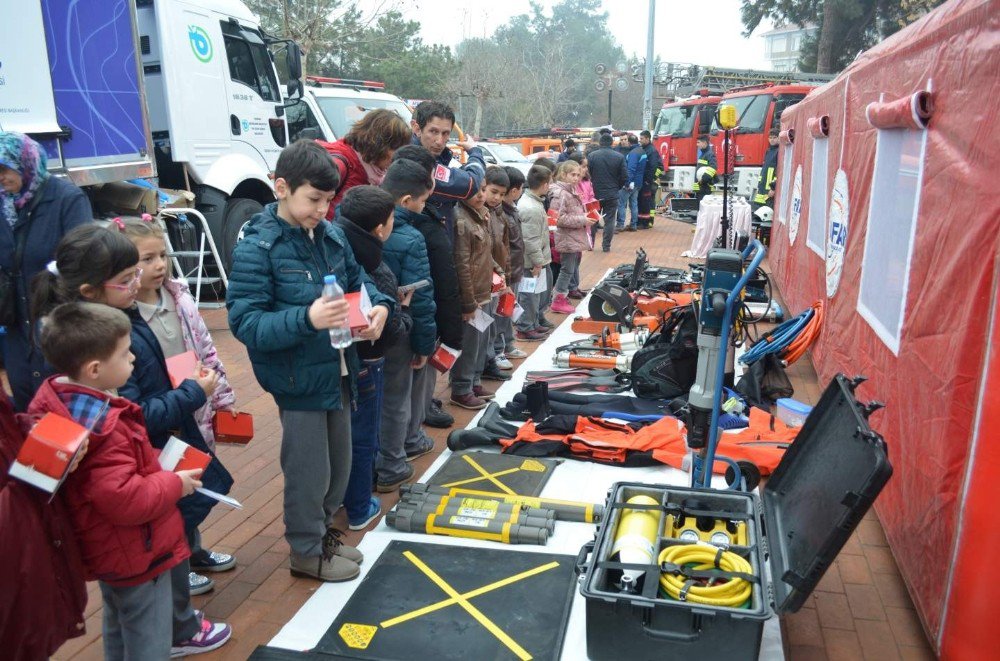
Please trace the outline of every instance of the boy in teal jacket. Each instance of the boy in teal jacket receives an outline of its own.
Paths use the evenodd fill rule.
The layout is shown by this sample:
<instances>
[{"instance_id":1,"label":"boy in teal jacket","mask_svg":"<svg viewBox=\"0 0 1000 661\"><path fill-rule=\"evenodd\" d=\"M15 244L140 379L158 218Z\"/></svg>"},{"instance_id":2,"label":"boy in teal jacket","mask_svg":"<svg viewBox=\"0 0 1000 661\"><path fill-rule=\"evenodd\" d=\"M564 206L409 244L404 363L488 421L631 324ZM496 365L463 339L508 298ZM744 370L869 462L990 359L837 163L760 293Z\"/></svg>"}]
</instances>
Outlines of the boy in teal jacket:
<instances>
[{"instance_id":1,"label":"boy in teal jacket","mask_svg":"<svg viewBox=\"0 0 1000 661\"><path fill-rule=\"evenodd\" d=\"M230 329L246 345L256 378L278 405L283 429L280 460L284 478L284 509L285 535L291 549L290 568L293 574L328 581L346 581L358 576L362 553L340 542L340 531L332 527L333 515L341 505L351 466L350 402L359 363L353 346L342 352L332 347L328 329L346 325L349 306L345 300L325 301L321 298L324 276L334 274L344 292L358 291L365 285L373 306L369 316L371 326L360 335L364 340L378 339L395 301L379 292L357 263L342 231L324 219L339 182L339 173L324 150L312 141L299 140L282 151L275 169L275 192L278 199L252 218L235 250L227 295Z\"/></svg>"}]
</instances>

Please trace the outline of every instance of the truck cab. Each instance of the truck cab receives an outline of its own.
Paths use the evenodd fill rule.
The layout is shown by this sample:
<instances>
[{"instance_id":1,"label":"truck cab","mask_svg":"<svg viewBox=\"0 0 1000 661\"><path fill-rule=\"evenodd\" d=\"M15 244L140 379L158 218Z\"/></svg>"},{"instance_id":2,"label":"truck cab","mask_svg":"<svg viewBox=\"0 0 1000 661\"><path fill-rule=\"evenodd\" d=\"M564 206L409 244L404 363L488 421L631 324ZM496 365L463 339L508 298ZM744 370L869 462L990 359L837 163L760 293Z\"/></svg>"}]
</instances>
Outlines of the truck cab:
<instances>
[{"instance_id":1,"label":"truck cab","mask_svg":"<svg viewBox=\"0 0 1000 661\"><path fill-rule=\"evenodd\" d=\"M307 76L302 101L288 106L286 112L290 141L304 138L311 139L320 139L331 142L341 138L349 131L351 126L372 109L387 108L396 112L409 124L412 117L412 111L403 100L396 96L385 92L385 85L381 82Z\"/></svg>"},{"instance_id":2,"label":"truck cab","mask_svg":"<svg viewBox=\"0 0 1000 661\"><path fill-rule=\"evenodd\" d=\"M653 142L666 169L660 181L665 181L667 192L676 193L692 193L695 176L697 157L697 137L708 131L714 119L715 111L722 97L708 95L707 92L687 99L665 103L658 116L653 131Z\"/></svg>"},{"instance_id":3,"label":"truck cab","mask_svg":"<svg viewBox=\"0 0 1000 661\"><path fill-rule=\"evenodd\" d=\"M768 134L772 127L779 127L781 112L805 98L815 87L807 85L786 85L766 84L737 89L723 95L720 105L731 105L736 107L738 124L731 134L729 173L736 176L731 185L738 195L750 197L758 184L760 171L768 145ZM719 177L725 173L726 164L723 145L724 133L716 122L712 122L711 143L716 152Z\"/></svg>"}]
</instances>

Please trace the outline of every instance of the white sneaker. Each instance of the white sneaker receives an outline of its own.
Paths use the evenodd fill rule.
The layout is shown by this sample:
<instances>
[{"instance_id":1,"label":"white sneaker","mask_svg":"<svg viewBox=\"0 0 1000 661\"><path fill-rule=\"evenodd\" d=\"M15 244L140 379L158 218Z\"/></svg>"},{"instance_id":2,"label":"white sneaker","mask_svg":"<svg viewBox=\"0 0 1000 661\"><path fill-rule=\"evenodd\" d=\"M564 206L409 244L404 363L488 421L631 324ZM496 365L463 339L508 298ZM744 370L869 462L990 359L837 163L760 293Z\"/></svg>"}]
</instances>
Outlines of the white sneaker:
<instances>
[{"instance_id":1,"label":"white sneaker","mask_svg":"<svg viewBox=\"0 0 1000 661\"><path fill-rule=\"evenodd\" d=\"M521 349L515 348L505 352L505 357L508 359L521 359L525 358L529 355Z\"/></svg>"},{"instance_id":2,"label":"white sneaker","mask_svg":"<svg viewBox=\"0 0 1000 661\"><path fill-rule=\"evenodd\" d=\"M497 355L495 359L495 363L498 369L505 371L509 371L513 370L513 364L509 361L505 355Z\"/></svg>"}]
</instances>

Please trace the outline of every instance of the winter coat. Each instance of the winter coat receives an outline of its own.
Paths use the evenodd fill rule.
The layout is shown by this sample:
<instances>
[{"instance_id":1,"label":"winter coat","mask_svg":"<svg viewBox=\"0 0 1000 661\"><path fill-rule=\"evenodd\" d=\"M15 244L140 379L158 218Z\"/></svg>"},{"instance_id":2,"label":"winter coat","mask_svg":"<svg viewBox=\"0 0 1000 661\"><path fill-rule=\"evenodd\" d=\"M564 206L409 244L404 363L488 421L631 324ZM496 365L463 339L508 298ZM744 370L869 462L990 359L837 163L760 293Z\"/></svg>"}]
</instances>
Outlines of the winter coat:
<instances>
[{"instance_id":1,"label":"winter coat","mask_svg":"<svg viewBox=\"0 0 1000 661\"><path fill-rule=\"evenodd\" d=\"M215 439L212 420L216 411L234 409L236 401L235 394L228 381L224 367L219 357L211 336L194 300L191 296L187 284L179 280L166 280L162 286L172 297L181 322L182 333L185 349L194 352L203 365L219 373L219 384L210 401L194 414L203 438L210 449L215 450Z\"/></svg>"},{"instance_id":2,"label":"winter coat","mask_svg":"<svg viewBox=\"0 0 1000 661\"><path fill-rule=\"evenodd\" d=\"M498 214L503 217L507 225L509 241L509 263L510 267L508 283L516 293L516 286L522 279L524 271L524 254L525 250L522 232L522 222L516 205L504 202L497 210Z\"/></svg>"},{"instance_id":3,"label":"winter coat","mask_svg":"<svg viewBox=\"0 0 1000 661\"><path fill-rule=\"evenodd\" d=\"M530 190L526 190L518 202L517 207L520 219L524 246L524 269L529 270L541 266L547 266L552 260L550 245L550 234L544 200Z\"/></svg>"},{"instance_id":4,"label":"winter coat","mask_svg":"<svg viewBox=\"0 0 1000 661\"><path fill-rule=\"evenodd\" d=\"M305 230L291 225L277 216L277 203L271 203L260 213L254 216L244 230L244 238L235 246L227 296L229 324L233 333L247 348L255 375L264 390L272 394L279 408L290 410L339 410L341 406L341 385L340 351L332 347L328 331L314 329L308 317L309 306L321 296L324 275L334 274L343 291L354 292L365 286L373 306L384 305L392 315L396 301L380 292L358 264L342 230L325 221L319 223L311 239ZM345 358L354 392L354 378L359 368L356 350L347 348Z\"/></svg>"},{"instance_id":5,"label":"winter coat","mask_svg":"<svg viewBox=\"0 0 1000 661\"><path fill-rule=\"evenodd\" d=\"M626 161L629 182L633 184L636 190L642 187L645 174L645 168L647 160L646 154L641 146L636 146L628 154Z\"/></svg>"},{"instance_id":6,"label":"winter coat","mask_svg":"<svg viewBox=\"0 0 1000 661\"><path fill-rule=\"evenodd\" d=\"M135 357L134 370L128 381L119 391L119 395L141 406L149 439L154 448L163 449L171 435L212 456L212 460L200 479L206 489L225 494L229 492L233 483L232 477L203 438L196 415L208 403L205 393L193 379L186 379L175 389L171 384L163 352L158 340L135 306L126 311L132 324L131 339L131 351ZM219 501L195 492L181 500L178 504L187 530L196 529Z\"/></svg>"},{"instance_id":7,"label":"winter coat","mask_svg":"<svg viewBox=\"0 0 1000 661\"><path fill-rule=\"evenodd\" d=\"M72 529L70 514L61 491L50 503L48 493L8 476L9 469L24 442L24 434L15 418L13 408L7 397L0 397L0 580L4 597L0 602L0 649L5 650L5 657L14 661L32 661L52 656L65 641L85 633L84 614L87 598L84 569L76 537Z\"/></svg>"},{"instance_id":8,"label":"winter coat","mask_svg":"<svg viewBox=\"0 0 1000 661\"><path fill-rule=\"evenodd\" d=\"M455 230L456 206L459 201L471 199L478 192L485 174L486 164L481 147L474 147L467 151L467 162L463 167L451 168L453 158L451 150L446 148L436 157L437 165L433 174L435 186L427 202L437 216L443 218L450 238L454 238ZM421 144L419 139L415 134L411 140L412 144Z\"/></svg>"},{"instance_id":9,"label":"winter coat","mask_svg":"<svg viewBox=\"0 0 1000 661\"><path fill-rule=\"evenodd\" d=\"M550 208L558 213L555 237L555 248L560 253L584 252L592 249L589 230L590 225L587 221L587 212L583 201L570 184L562 182L556 182L551 186L552 198Z\"/></svg>"},{"instance_id":10,"label":"winter coat","mask_svg":"<svg viewBox=\"0 0 1000 661\"><path fill-rule=\"evenodd\" d=\"M489 226L490 211L485 207L478 211L464 203L457 207L455 228L454 257L460 292L462 314L473 313L480 306L490 301L491 295L493 273L502 270L492 257L492 238Z\"/></svg>"},{"instance_id":11,"label":"winter coat","mask_svg":"<svg viewBox=\"0 0 1000 661\"><path fill-rule=\"evenodd\" d=\"M424 280L431 280L430 265L425 242L422 234L412 226L411 221L416 214L398 205L395 210L393 230L383 243L383 260L394 274L401 286ZM437 338L433 284L414 291L408 309L413 321L410 337L411 350L417 355L428 356L434 352Z\"/></svg>"},{"instance_id":12,"label":"winter coat","mask_svg":"<svg viewBox=\"0 0 1000 661\"><path fill-rule=\"evenodd\" d=\"M489 228L491 236L491 253L494 261L499 267L499 271L509 284L511 280L511 255L509 226L499 206L489 209Z\"/></svg>"},{"instance_id":13,"label":"winter coat","mask_svg":"<svg viewBox=\"0 0 1000 661\"><path fill-rule=\"evenodd\" d=\"M96 579L115 586L132 586L141 584L171 569L189 557L190 553L177 503L182 493L181 479L174 473L162 470L146 432L142 411L138 406L122 397L111 397L109 408L102 424L90 433L87 454L76 470L69 475L62 488L83 556L88 580ZM52 377L44 382L28 410L35 417L50 412L73 419L59 395L69 392L97 393L89 388L57 382L60 377Z\"/></svg>"},{"instance_id":14,"label":"winter coat","mask_svg":"<svg viewBox=\"0 0 1000 661\"><path fill-rule=\"evenodd\" d=\"M641 146L647 158L643 175L643 186L648 188L653 186L656 176L656 172L663 165L656 147L650 141L649 145Z\"/></svg>"},{"instance_id":15,"label":"winter coat","mask_svg":"<svg viewBox=\"0 0 1000 661\"><path fill-rule=\"evenodd\" d=\"M433 210L426 208L423 213L413 215L410 219L411 224L423 235L428 255L436 308L435 317L437 332L441 342L454 349L462 350L462 318L461 301L451 239L442 220L435 216Z\"/></svg>"},{"instance_id":16,"label":"winter coat","mask_svg":"<svg viewBox=\"0 0 1000 661\"><path fill-rule=\"evenodd\" d=\"M331 155L331 159L338 170L340 178L336 194L331 203L326 216L329 221L335 217L336 209L343 197L350 188L361 185L368 185L370 182L366 171L357 152L342 139L332 143L318 140L316 142L321 146Z\"/></svg>"},{"instance_id":17,"label":"winter coat","mask_svg":"<svg viewBox=\"0 0 1000 661\"><path fill-rule=\"evenodd\" d=\"M383 259L383 242L341 214L333 223L343 231L358 262L372 280L378 290L387 296L396 299L399 281ZM396 311L387 319L381 336L374 342L359 342L354 345L360 358L367 361L384 357L386 349L412 328L412 319L407 311L397 305Z\"/></svg>"},{"instance_id":18,"label":"winter coat","mask_svg":"<svg viewBox=\"0 0 1000 661\"><path fill-rule=\"evenodd\" d=\"M585 205L589 203L598 200L594 194L593 186L591 181L586 179L581 179L578 183L576 189L575 188L577 194Z\"/></svg>"},{"instance_id":19,"label":"winter coat","mask_svg":"<svg viewBox=\"0 0 1000 661\"><path fill-rule=\"evenodd\" d=\"M588 170L596 199L601 200L613 199L617 201L619 191L628 184L628 174L625 159L621 154L610 147L599 147L588 156Z\"/></svg>"},{"instance_id":20,"label":"winter coat","mask_svg":"<svg viewBox=\"0 0 1000 661\"><path fill-rule=\"evenodd\" d=\"M0 268L6 274L13 274L17 239L23 238L24 246L18 276L14 278L17 300L17 324L8 328L3 344L3 355L17 410L24 411L38 387L52 371L45 362L40 349L31 341L32 331L29 315L29 298L30 284L35 275L45 269L48 262L54 259L57 245L65 234L79 225L93 221L93 214L89 200L83 192L72 183L59 177L50 176L38 189L33 199L18 211L18 218L13 226L0 217Z\"/></svg>"}]
</instances>

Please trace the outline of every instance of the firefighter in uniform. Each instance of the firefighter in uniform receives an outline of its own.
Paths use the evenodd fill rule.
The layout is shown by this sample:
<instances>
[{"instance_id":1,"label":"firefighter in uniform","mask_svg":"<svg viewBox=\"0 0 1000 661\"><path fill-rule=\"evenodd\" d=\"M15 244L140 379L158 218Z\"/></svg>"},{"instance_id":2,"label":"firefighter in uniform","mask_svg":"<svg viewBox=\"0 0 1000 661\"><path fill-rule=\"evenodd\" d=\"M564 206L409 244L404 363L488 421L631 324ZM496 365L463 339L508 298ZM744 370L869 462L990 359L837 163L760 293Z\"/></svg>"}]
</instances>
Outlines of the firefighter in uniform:
<instances>
[{"instance_id":1,"label":"firefighter in uniform","mask_svg":"<svg viewBox=\"0 0 1000 661\"><path fill-rule=\"evenodd\" d=\"M773 208L773 202L777 177L779 131L773 128L768 135L769 147L765 155L756 192L753 199L752 210L755 211L762 206L768 206Z\"/></svg>"},{"instance_id":2,"label":"firefighter in uniform","mask_svg":"<svg viewBox=\"0 0 1000 661\"><path fill-rule=\"evenodd\" d=\"M704 196L710 194L713 190L713 186L717 176L717 163L715 153L709 143L708 135L700 135L697 140L697 162L695 180L693 187L694 192L699 204Z\"/></svg>"}]
</instances>

